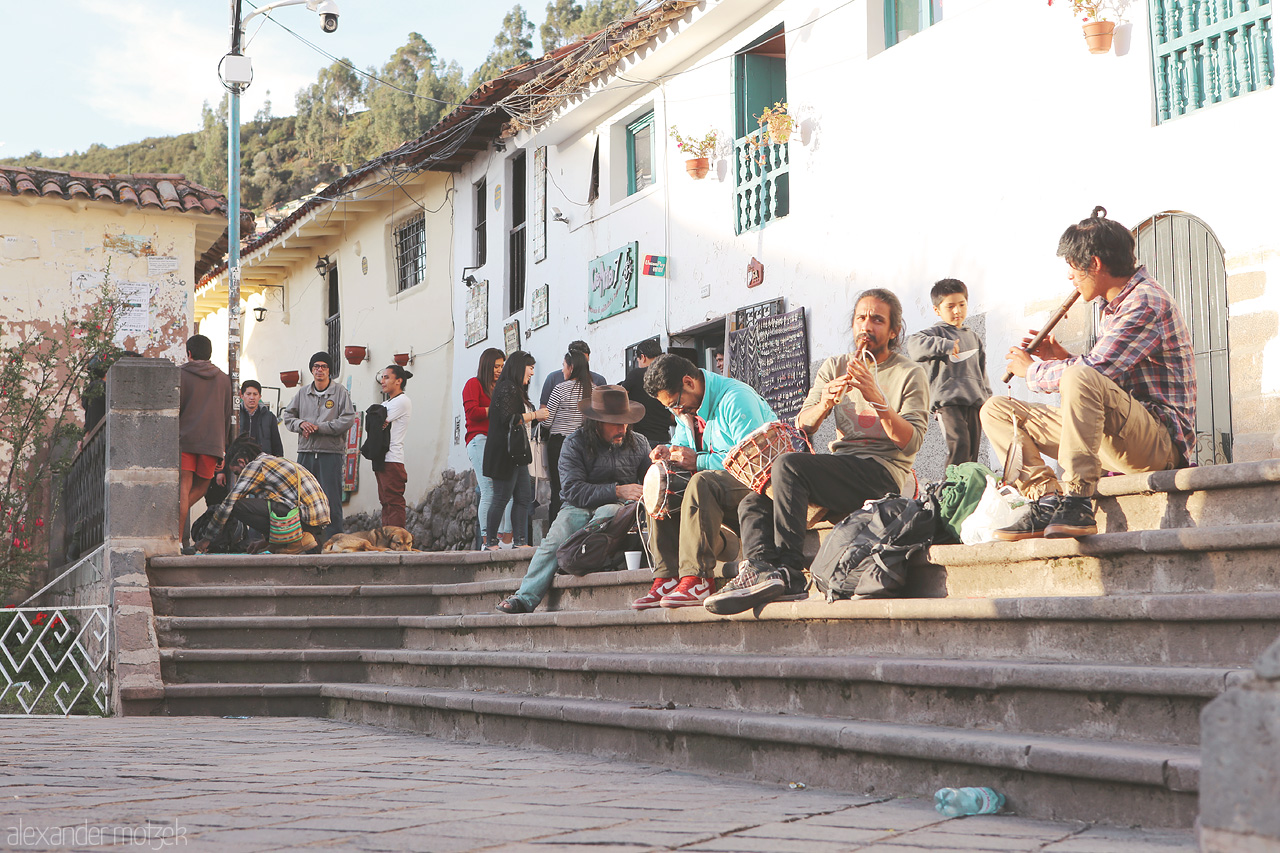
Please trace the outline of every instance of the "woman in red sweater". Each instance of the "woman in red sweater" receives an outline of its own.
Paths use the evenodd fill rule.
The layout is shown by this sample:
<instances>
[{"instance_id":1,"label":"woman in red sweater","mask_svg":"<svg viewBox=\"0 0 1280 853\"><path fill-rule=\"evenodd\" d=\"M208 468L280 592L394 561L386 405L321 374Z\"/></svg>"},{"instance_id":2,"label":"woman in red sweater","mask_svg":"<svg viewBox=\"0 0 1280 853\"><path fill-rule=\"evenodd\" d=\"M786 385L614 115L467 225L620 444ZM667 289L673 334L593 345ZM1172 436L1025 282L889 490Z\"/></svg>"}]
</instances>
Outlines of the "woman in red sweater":
<instances>
[{"instance_id":1,"label":"woman in red sweater","mask_svg":"<svg viewBox=\"0 0 1280 853\"><path fill-rule=\"evenodd\" d=\"M485 542L486 522L493 495L493 481L483 475L483 460L489 429L489 417L490 397L493 387L504 366L505 360L503 351L492 347L482 351L476 375L466 382L463 389L463 400L466 424L465 440L468 457L476 474L480 496L479 517L480 541ZM509 515L505 515L498 535L508 546L512 541Z\"/></svg>"}]
</instances>

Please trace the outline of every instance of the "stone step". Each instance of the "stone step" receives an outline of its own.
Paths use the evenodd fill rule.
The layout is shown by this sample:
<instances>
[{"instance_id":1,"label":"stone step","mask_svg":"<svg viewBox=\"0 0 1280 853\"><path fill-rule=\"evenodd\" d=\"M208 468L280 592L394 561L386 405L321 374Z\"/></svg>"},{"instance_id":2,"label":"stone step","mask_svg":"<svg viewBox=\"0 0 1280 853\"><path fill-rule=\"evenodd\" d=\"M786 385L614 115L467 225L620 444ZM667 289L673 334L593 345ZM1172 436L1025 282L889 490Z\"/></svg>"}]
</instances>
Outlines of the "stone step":
<instances>
[{"instance_id":1,"label":"stone step","mask_svg":"<svg viewBox=\"0 0 1280 853\"><path fill-rule=\"evenodd\" d=\"M1026 816L1162 826L1190 826L1196 815L1200 755L1194 747L1084 739L894 723L841 720L804 715L678 707L669 705L370 684L332 683L320 687L329 718L464 740L522 745L631 758L687 769L779 782L793 781L845 790L923 796L958 781L989 785L1007 793L1009 810ZM289 698L291 685L191 685L166 686L166 706L170 713L214 686L224 700L237 693L256 704ZM291 698L309 701L315 697L301 692ZM208 695L203 706L217 708Z\"/></svg>"},{"instance_id":2,"label":"stone step","mask_svg":"<svg viewBox=\"0 0 1280 853\"><path fill-rule=\"evenodd\" d=\"M172 648L389 648L474 650L690 653L768 653L996 659L1146 665L1243 666L1252 662L1280 633L1280 592L1245 594L1199 594L1003 599L914 599L776 602L734 617L717 617L698 607L676 609L538 612L517 616L492 613L439 616L345 616L155 617L161 646Z\"/></svg>"},{"instance_id":3,"label":"stone step","mask_svg":"<svg viewBox=\"0 0 1280 853\"><path fill-rule=\"evenodd\" d=\"M152 586L179 587L241 585L287 585L435 584L518 577L522 577L535 549L529 547L495 552L458 551L454 552L364 552L344 554L297 555L206 555L153 557L147 562Z\"/></svg>"},{"instance_id":4,"label":"stone step","mask_svg":"<svg viewBox=\"0 0 1280 853\"><path fill-rule=\"evenodd\" d=\"M165 649L161 658L165 684L306 683L339 682L540 695L752 711L1086 738L1194 745L1199 742L1199 710L1227 687L1247 680L1249 669L1083 665L1016 661L944 660L899 658L692 654L663 656L649 654L478 652L385 650L209 650Z\"/></svg>"},{"instance_id":5,"label":"stone step","mask_svg":"<svg viewBox=\"0 0 1280 853\"><path fill-rule=\"evenodd\" d=\"M1099 531L1119 532L1280 522L1280 458L1256 462L1219 465L1103 478L1097 487Z\"/></svg>"},{"instance_id":6,"label":"stone step","mask_svg":"<svg viewBox=\"0 0 1280 853\"><path fill-rule=\"evenodd\" d=\"M442 584L368 584L354 585L320 584L289 586L255 584L153 587L152 594L156 614L172 616L211 616L234 615L249 616L428 615L494 612L495 604L518 589L522 575L509 575L500 579ZM552 610L608 610L625 608L651 586L653 576L648 570L604 572L584 577L560 576L542 607Z\"/></svg>"},{"instance_id":7,"label":"stone step","mask_svg":"<svg viewBox=\"0 0 1280 853\"><path fill-rule=\"evenodd\" d=\"M1280 522L1101 534L1077 539L1041 539L973 545L941 545L930 548L927 565L923 561L913 567L910 594L922 597L984 598L1195 593L1241 593L1280 590Z\"/></svg>"}]
</instances>

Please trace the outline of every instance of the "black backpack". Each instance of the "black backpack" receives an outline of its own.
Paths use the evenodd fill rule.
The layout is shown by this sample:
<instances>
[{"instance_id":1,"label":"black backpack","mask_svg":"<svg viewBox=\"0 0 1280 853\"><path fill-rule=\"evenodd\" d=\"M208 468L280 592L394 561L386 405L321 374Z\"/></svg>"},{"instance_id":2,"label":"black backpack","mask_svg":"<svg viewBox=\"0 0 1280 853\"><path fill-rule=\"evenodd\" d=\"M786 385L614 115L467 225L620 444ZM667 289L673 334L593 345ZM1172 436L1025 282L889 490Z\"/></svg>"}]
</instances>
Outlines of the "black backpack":
<instances>
[{"instance_id":1,"label":"black backpack","mask_svg":"<svg viewBox=\"0 0 1280 853\"><path fill-rule=\"evenodd\" d=\"M878 500L869 502L837 524L823 543L810 569L813 582L829 601L851 598L896 597L907 584L907 560L932 544L938 517L937 501L931 493L926 493L918 500L891 494Z\"/></svg>"},{"instance_id":2,"label":"black backpack","mask_svg":"<svg viewBox=\"0 0 1280 853\"><path fill-rule=\"evenodd\" d=\"M557 566L560 573L583 576L589 573L620 570L624 564L626 540L637 518L636 502L630 501L622 504L614 516L593 521L569 536L561 543L556 552Z\"/></svg>"}]
</instances>

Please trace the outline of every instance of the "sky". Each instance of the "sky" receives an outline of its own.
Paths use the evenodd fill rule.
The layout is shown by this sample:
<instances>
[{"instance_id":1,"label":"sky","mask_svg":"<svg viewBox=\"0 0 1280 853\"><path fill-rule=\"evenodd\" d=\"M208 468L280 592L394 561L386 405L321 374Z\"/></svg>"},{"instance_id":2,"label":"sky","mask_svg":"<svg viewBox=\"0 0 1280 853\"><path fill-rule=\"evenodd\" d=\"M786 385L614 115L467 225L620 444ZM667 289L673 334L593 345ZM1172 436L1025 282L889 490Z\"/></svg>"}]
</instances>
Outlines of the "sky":
<instances>
[{"instance_id":1,"label":"sky","mask_svg":"<svg viewBox=\"0 0 1280 853\"><path fill-rule=\"evenodd\" d=\"M6 44L0 55L6 103L0 123L0 158L20 157L34 151L57 157L99 143L111 146L200 129L202 103L218 104L223 93L217 65L230 48L231 0L5 0L3 13ZM319 16L301 5L277 9L269 16L334 56L348 59L358 68L381 67L414 30L431 43L442 61L457 60L467 75L482 63L514 0L339 0L339 29L333 34L322 33ZM270 93L273 116L294 114L294 93L313 82L318 71L333 62L262 15L248 23L244 53L253 60L254 81L241 99L242 120L250 120ZM536 27L545 15L545 1L522 3ZM533 54L540 54L540 42L535 34ZM243 0L244 16L255 7Z\"/></svg>"}]
</instances>

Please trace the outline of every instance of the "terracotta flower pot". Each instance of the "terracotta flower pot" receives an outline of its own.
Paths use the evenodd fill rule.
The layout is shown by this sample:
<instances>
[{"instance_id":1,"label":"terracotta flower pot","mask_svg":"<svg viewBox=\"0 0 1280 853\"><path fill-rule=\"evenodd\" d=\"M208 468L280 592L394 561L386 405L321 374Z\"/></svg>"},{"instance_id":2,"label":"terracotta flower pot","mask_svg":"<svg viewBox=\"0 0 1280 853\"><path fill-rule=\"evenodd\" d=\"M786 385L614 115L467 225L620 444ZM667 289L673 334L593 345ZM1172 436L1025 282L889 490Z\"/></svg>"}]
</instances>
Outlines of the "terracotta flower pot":
<instances>
[{"instance_id":1,"label":"terracotta flower pot","mask_svg":"<svg viewBox=\"0 0 1280 853\"><path fill-rule=\"evenodd\" d=\"M367 348L363 346L352 345L344 347L344 355L349 364L353 365L357 365L361 363L366 359L367 353Z\"/></svg>"},{"instance_id":2,"label":"terracotta flower pot","mask_svg":"<svg viewBox=\"0 0 1280 853\"><path fill-rule=\"evenodd\" d=\"M704 157L694 158L686 160L686 171L692 178L700 180L706 177L709 172L710 167L708 158Z\"/></svg>"},{"instance_id":3,"label":"terracotta flower pot","mask_svg":"<svg viewBox=\"0 0 1280 853\"><path fill-rule=\"evenodd\" d=\"M1097 54L1106 53L1111 49L1115 27L1115 23L1110 21L1090 21L1082 25L1085 39L1090 53Z\"/></svg>"},{"instance_id":4,"label":"terracotta flower pot","mask_svg":"<svg viewBox=\"0 0 1280 853\"><path fill-rule=\"evenodd\" d=\"M399 353L393 355L393 359L397 365L402 367L408 364L410 357L408 353Z\"/></svg>"},{"instance_id":5,"label":"terracotta flower pot","mask_svg":"<svg viewBox=\"0 0 1280 853\"><path fill-rule=\"evenodd\" d=\"M296 370L290 371L281 371L280 378L283 386L287 388L293 388L297 386L300 380L300 372Z\"/></svg>"}]
</instances>

